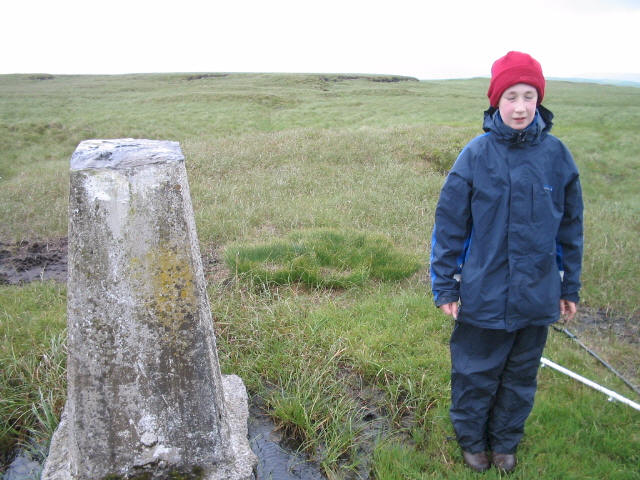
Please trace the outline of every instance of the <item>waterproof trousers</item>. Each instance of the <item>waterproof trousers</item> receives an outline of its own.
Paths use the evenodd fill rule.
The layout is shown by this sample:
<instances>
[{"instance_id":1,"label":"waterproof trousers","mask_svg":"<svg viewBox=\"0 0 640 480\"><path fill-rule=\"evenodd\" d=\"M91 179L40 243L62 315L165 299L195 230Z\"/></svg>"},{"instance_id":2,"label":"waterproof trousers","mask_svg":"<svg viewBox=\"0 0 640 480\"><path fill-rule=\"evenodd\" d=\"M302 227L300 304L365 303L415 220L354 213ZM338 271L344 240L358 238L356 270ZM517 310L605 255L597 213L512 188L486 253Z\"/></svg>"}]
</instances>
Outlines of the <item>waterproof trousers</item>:
<instances>
[{"instance_id":1,"label":"waterproof trousers","mask_svg":"<svg viewBox=\"0 0 640 480\"><path fill-rule=\"evenodd\" d=\"M524 424L532 409L537 385L536 379L542 353L547 339L548 327L531 326L512 332L479 328L465 323L456 322L450 342L452 368L451 373L451 386L452 402L450 414L458 442L463 450L473 453L488 451L503 453L515 453L524 432Z\"/></svg>"}]
</instances>

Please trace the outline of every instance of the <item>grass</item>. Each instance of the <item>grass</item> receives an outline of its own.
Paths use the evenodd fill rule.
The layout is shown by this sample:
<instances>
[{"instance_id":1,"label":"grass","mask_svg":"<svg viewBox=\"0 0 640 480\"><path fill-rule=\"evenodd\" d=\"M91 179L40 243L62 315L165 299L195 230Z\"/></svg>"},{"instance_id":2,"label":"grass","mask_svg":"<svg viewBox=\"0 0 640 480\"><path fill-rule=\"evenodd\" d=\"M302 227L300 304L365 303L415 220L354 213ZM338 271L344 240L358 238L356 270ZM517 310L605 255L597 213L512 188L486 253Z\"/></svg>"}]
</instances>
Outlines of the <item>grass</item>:
<instances>
[{"instance_id":1,"label":"grass","mask_svg":"<svg viewBox=\"0 0 640 480\"><path fill-rule=\"evenodd\" d=\"M212 307L218 322L219 351L224 352L221 361L229 372L241 372L250 390L267 399L278 419L334 475L347 472L361 461L357 449L345 450L349 438L366 447L366 420L371 411L386 421L377 431L382 439L374 446L371 467L377 478L475 478L461 464L448 417L448 340L452 326L449 320L432 309L419 281L411 280L401 284L382 284L340 292L316 291L301 292L287 287L255 294L238 286L220 287L233 294L225 296L217 289L211 289ZM637 412L623 405L609 403L605 396L546 368L541 372L539 394L520 452L522 467L511 478L530 478L534 474L544 478L635 478L640 438L637 431ZM546 353L548 357L618 391L625 391L622 383L560 333L552 332ZM336 464L324 455L325 449L343 453ZM498 478L494 471L488 478Z\"/></svg>"},{"instance_id":2,"label":"grass","mask_svg":"<svg viewBox=\"0 0 640 480\"><path fill-rule=\"evenodd\" d=\"M264 286L283 285L299 282L309 287L346 288L362 285L368 280L395 281L411 276L421 267L418 259L398 251L386 237L358 232L343 232L327 229L292 232L286 240L277 240L270 243L249 246L241 244L229 246L225 252L225 260L231 270L245 277L250 281Z\"/></svg>"},{"instance_id":3,"label":"grass","mask_svg":"<svg viewBox=\"0 0 640 480\"><path fill-rule=\"evenodd\" d=\"M462 466L447 415L449 388L448 340L452 324L434 308L425 283L428 244L436 200L446 172L460 149L479 132L487 80L387 83L318 75L231 74L224 76L168 75L59 76L43 81L20 75L0 75L0 242L66 236L69 157L81 139L135 137L179 140L185 154L201 248L234 257L237 252L289 250L314 232L331 232L348 237L356 232L418 260L419 272L393 282L383 282L354 259L342 261L368 272L367 280L339 285L315 281L306 286L285 281L277 285L235 274L235 265L218 273L208 286L223 371L240 374L252 395L260 396L283 429L334 478L348 478L369 470L375 479L476 478ZM640 287L639 199L637 189L640 113L640 89L549 81L545 103L557 116L554 131L571 149L581 171L586 209L583 304L637 322ZM519 453L521 464L511 478L638 478L639 453L638 413L548 369L542 369L536 403ZM21 286L0 286L0 411L3 422L0 443L5 463L14 444L49 438L64 401L65 287L47 282ZM633 399L633 393L561 333L551 332L545 356ZM606 358L623 359L638 383L638 346L606 338ZM318 262L315 268L340 271ZM499 478L493 470L484 477Z\"/></svg>"},{"instance_id":4,"label":"grass","mask_svg":"<svg viewBox=\"0 0 640 480\"><path fill-rule=\"evenodd\" d=\"M27 447L39 444L46 444L56 428L66 392L66 381L65 320L66 292L64 287L51 282L20 287L0 286L0 460L7 461L13 444L17 442Z\"/></svg>"}]
</instances>

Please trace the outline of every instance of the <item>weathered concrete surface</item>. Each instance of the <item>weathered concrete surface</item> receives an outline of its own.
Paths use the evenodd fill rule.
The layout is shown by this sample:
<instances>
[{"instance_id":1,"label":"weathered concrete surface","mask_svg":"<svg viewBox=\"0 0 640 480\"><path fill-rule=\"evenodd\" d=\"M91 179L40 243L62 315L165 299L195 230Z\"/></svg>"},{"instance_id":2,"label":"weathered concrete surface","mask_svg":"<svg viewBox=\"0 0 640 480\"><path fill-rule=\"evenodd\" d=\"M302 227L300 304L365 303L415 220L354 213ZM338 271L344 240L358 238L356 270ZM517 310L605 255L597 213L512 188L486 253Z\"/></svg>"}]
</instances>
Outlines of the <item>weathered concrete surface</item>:
<instances>
[{"instance_id":1,"label":"weathered concrete surface","mask_svg":"<svg viewBox=\"0 0 640 480\"><path fill-rule=\"evenodd\" d=\"M219 479L250 479L256 460L248 445L246 392L239 377L221 378L214 335L183 156L177 142L123 139L82 141L71 159L68 296L68 393L63 420L54 436L42 480L93 480L131 478L150 480L170 478Z\"/></svg>"}]
</instances>

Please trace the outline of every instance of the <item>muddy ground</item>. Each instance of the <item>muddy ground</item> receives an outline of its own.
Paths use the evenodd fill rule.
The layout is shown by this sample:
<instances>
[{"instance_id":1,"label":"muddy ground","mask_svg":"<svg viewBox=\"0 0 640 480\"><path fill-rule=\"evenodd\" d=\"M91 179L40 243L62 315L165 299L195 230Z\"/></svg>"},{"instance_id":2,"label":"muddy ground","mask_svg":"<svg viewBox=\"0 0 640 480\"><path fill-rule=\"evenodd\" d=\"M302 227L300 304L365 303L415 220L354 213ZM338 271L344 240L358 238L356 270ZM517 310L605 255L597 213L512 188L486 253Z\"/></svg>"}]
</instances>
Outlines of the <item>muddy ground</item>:
<instances>
[{"instance_id":1,"label":"muddy ground","mask_svg":"<svg viewBox=\"0 0 640 480\"><path fill-rule=\"evenodd\" d=\"M4 243L0 242L0 284L14 284L25 283L40 280L53 280L65 282L67 275L67 238L59 238L42 241L24 241L13 244Z\"/></svg>"}]
</instances>

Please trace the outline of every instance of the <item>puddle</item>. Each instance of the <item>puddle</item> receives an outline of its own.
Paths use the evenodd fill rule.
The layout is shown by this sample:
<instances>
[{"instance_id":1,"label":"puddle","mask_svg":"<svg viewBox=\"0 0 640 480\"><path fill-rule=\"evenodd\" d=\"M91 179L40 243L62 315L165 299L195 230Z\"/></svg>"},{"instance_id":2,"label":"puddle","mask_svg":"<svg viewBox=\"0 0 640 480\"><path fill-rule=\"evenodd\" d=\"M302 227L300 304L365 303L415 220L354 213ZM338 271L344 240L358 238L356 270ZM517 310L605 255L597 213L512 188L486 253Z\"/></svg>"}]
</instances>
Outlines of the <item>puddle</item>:
<instances>
[{"instance_id":1,"label":"puddle","mask_svg":"<svg viewBox=\"0 0 640 480\"><path fill-rule=\"evenodd\" d=\"M41 463L34 461L28 456L17 456L4 474L4 476L0 476L3 480L39 480L42 468Z\"/></svg>"},{"instance_id":2,"label":"puddle","mask_svg":"<svg viewBox=\"0 0 640 480\"><path fill-rule=\"evenodd\" d=\"M258 458L258 463L256 471L256 480L327 480L317 464L309 461L305 456L289 449L284 446L286 440L277 430L273 421L256 407L251 406L248 424L248 429L250 444L252 449Z\"/></svg>"}]
</instances>

